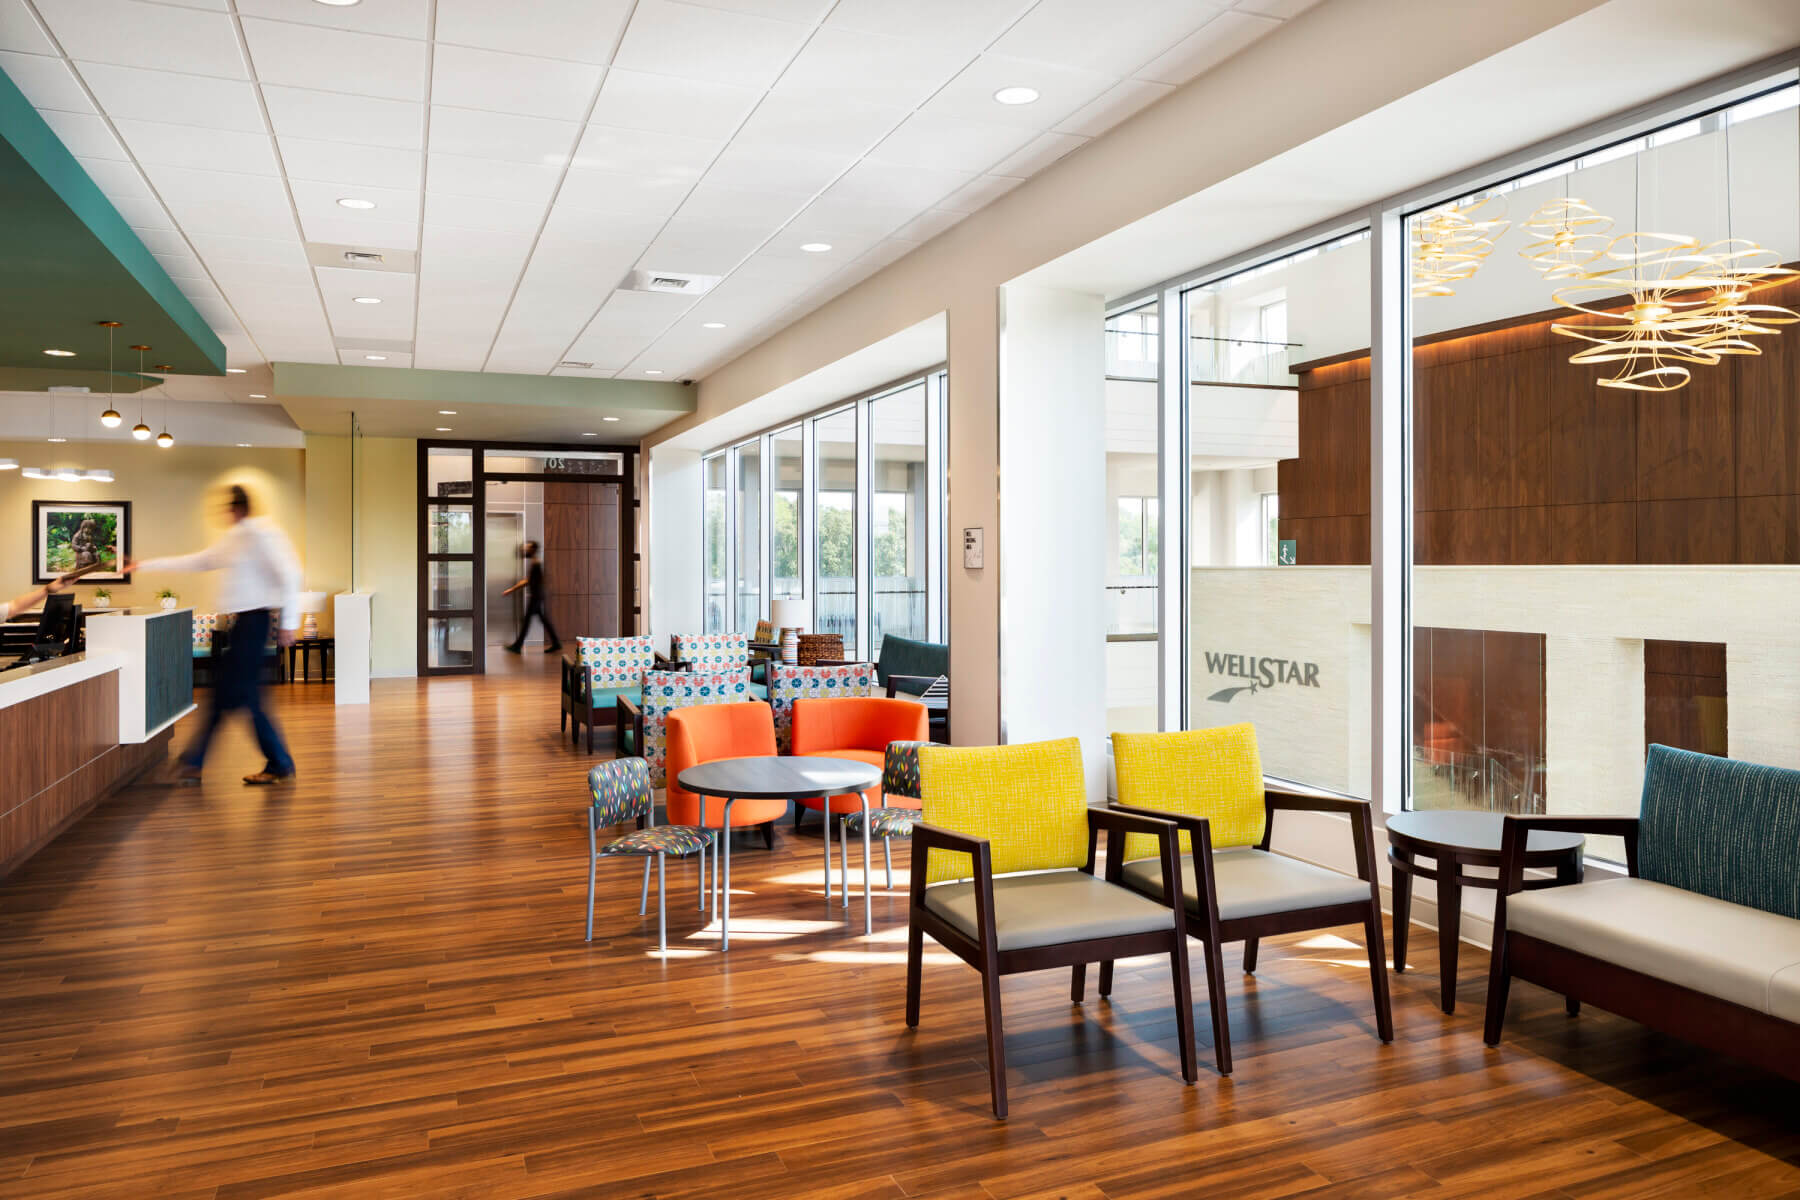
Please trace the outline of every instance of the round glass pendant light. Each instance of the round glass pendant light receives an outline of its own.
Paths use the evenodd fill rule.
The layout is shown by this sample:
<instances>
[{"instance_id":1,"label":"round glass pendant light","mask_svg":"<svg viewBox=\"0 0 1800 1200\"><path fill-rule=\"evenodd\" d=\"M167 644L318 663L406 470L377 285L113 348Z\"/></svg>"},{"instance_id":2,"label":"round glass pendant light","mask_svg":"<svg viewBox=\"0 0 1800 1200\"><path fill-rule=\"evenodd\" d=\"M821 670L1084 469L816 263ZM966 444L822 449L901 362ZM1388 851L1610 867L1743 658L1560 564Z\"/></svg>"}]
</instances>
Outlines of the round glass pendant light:
<instances>
[{"instance_id":1,"label":"round glass pendant light","mask_svg":"<svg viewBox=\"0 0 1800 1200\"><path fill-rule=\"evenodd\" d=\"M131 432L135 440L144 441L149 439L152 435L152 431L143 419L143 398L144 390L141 386L139 391L140 403L140 420L133 428ZM144 370L143 359L143 353L151 347L147 344L134 344L130 348L139 352L139 374L141 384Z\"/></svg>"},{"instance_id":2,"label":"round glass pendant light","mask_svg":"<svg viewBox=\"0 0 1800 1200\"><path fill-rule=\"evenodd\" d=\"M156 442L158 446L165 449L173 446L175 440L167 429L167 413L168 397L166 387L167 373L173 370L172 364L160 364L155 368L160 372L165 372L161 380L163 407L163 429L156 437Z\"/></svg>"},{"instance_id":3,"label":"round glass pendant light","mask_svg":"<svg viewBox=\"0 0 1800 1200\"><path fill-rule=\"evenodd\" d=\"M122 416L116 409L114 398L114 332L122 323L115 321L101 321L100 326L108 328L109 355L108 378L108 405L99 418L105 428L117 428L122 422Z\"/></svg>"}]
</instances>

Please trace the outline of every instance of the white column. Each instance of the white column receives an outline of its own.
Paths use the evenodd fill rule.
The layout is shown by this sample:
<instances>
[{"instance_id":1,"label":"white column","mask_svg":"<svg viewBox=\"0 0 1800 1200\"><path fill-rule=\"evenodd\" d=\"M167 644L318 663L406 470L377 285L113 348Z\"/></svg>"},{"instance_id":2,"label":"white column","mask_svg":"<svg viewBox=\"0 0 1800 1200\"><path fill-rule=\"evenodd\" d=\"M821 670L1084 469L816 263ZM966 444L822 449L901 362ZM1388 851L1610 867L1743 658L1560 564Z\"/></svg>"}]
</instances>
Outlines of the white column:
<instances>
[{"instance_id":1,"label":"white column","mask_svg":"<svg viewBox=\"0 0 1800 1200\"><path fill-rule=\"evenodd\" d=\"M663 646L672 633L699 633L703 619L703 532L701 458L699 452L664 445L652 448L649 455L648 523L650 544L645 548L649 569L646 628Z\"/></svg>"},{"instance_id":2,"label":"white column","mask_svg":"<svg viewBox=\"0 0 1800 1200\"><path fill-rule=\"evenodd\" d=\"M333 599L333 630L335 642L333 647L334 701L337 705L368 704L370 697L372 626L372 591L339 593Z\"/></svg>"},{"instance_id":3,"label":"white column","mask_svg":"<svg viewBox=\"0 0 1800 1200\"><path fill-rule=\"evenodd\" d=\"M1000 449L1001 740L1014 743L1076 735L1082 738L1090 802L1103 802L1107 779L1105 680L1106 625L1102 568L1106 547L1104 298L1096 294L1009 286L1002 293L1000 349Z\"/></svg>"}]
</instances>

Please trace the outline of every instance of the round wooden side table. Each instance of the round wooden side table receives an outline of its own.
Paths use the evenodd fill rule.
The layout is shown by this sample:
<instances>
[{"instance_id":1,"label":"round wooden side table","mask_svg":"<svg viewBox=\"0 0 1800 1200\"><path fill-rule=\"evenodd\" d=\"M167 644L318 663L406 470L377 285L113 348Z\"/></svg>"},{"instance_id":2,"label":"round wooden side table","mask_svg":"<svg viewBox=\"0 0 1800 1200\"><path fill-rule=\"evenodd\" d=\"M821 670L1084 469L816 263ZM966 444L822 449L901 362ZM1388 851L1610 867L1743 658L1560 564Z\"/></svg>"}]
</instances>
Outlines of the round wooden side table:
<instances>
[{"instance_id":1,"label":"round wooden side table","mask_svg":"<svg viewBox=\"0 0 1800 1200\"><path fill-rule=\"evenodd\" d=\"M1392 868L1394 972L1404 971L1413 879L1436 880L1442 1011L1454 1013L1462 894L1464 886L1498 890L1498 877L1467 874L1467 867L1499 869L1504 815L1486 811L1434 810L1394 813L1388 819L1389 861ZM1581 882L1584 838L1578 834L1542 831L1530 833L1524 864L1526 868L1553 868L1554 878L1525 879L1526 890ZM1415 857L1421 855L1433 861L1433 868L1419 867Z\"/></svg>"}]
</instances>

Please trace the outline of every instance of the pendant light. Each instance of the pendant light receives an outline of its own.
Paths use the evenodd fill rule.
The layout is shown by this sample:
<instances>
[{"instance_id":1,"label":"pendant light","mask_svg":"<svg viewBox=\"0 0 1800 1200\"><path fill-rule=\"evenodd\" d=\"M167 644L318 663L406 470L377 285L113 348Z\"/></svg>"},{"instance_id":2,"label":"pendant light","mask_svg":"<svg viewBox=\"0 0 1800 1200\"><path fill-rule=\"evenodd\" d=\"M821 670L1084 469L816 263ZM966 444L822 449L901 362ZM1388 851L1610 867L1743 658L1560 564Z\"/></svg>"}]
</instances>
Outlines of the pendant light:
<instances>
[{"instance_id":1,"label":"pendant light","mask_svg":"<svg viewBox=\"0 0 1800 1200\"><path fill-rule=\"evenodd\" d=\"M144 408L144 388L140 386L139 392L140 402L140 420L132 429L132 437L136 440L143 441L147 440L152 436L152 432L148 425L143 422ZM148 350L150 346L146 344L135 344L129 348L139 351L139 378L142 385L144 368L143 361L143 352Z\"/></svg>"},{"instance_id":2,"label":"pendant light","mask_svg":"<svg viewBox=\"0 0 1800 1200\"><path fill-rule=\"evenodd\" d=\"M1800 314L1781 306L1750 302L1753 293L1797 273L1781 265L1777 253L1754 242L1732 236L1731 123L1727 114L1722 134L1724 143L1726 238L1705 248L1704 253L1718 263L1721 282L1699 328L1711 351L1721 355L1757 356L1763 352L1751 337L1779 335L1779 326L1800 322Z\"/></svg>"},{"instance_id":3,"label":"pendant light","mask_svg":"<svg viewBox=\"0 0 1800 1200\"><path fill-rule=\"evenodd\" d=\"M108 402L106 410L100 416L101 424L107 428L117 428L122 422L122 415L116 410L114 391L115 382L114 367L114 332L122 323L115 321L103 321L98 324L108 329L109 358L108 379Z\"/></svg>"},{"instance_id":4,"label":"pendant light","mask_svg":"<svg viewBox=\"0 0 1800 1200\"><path fill-rule=\"evenodd\" d=\"M161 380L163 407L163 428L156 438L157 446L166 449L172 446L175 440L167 429L167 412L168 398L166 386L167 373L173 370L172 364L160 364L155 369L165 373Z\"/></svg>"},{"instance_id":5,"label":"pendant light","mask_svg":"<svg viewBox=\"0 0 1800 1200\"><path fill-rule=\"evenodd\" d=\"M1607 234L1615 223L1581 200L1566 195L1541 205L1522 226L1522 230L1537 238L1518 252L1544 279L1557 280L1575 277L1608 247Z\"/></svg>"},{"instance_id":6,"label":"pendant light","mask_svg":"<svg viewBox=\"0 0 1800 1200\"><path fill-rule=\"evenodd\" d=\"M1504 214L1504 201L1498 196L1490 196L1464 204L1448 203L1416 215L1411 222L1412 295L1416 298L1453 296L1453 285L1470 279L1494 250L1496 240L1511 226Z\"/></svg>"}]
</instances>

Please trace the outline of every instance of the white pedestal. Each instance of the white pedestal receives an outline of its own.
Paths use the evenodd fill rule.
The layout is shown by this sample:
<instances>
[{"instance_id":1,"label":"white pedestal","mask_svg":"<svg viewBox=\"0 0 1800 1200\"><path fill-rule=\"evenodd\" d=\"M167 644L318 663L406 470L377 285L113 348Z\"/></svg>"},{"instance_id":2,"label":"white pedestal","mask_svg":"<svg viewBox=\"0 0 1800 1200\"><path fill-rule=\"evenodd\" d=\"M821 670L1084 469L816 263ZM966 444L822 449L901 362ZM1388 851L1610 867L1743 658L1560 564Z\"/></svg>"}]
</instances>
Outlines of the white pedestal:
<instances>
[{"instance_id":1,"label":"white pedestal","mask_svg":"<svg viewBox=\"0 0 1800 1200\"><path fill-rule=\"evenodd\" d=\"M335 651L335 703L339 705L369 703L372 592L337 593L333 599Z\"/></svg>"}]
</instances>

